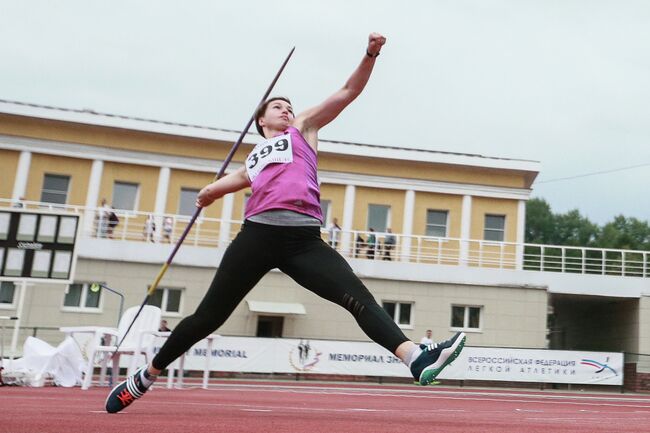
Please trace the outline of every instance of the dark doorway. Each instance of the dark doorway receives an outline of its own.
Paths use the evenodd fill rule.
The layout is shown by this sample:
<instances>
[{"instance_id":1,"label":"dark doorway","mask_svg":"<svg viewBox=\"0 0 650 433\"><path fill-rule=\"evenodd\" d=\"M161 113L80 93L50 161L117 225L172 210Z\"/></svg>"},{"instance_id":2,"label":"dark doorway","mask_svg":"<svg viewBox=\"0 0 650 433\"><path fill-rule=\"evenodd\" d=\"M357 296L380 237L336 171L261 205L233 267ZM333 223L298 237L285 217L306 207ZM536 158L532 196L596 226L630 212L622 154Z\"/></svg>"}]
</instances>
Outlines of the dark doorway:
<instances>
[{"instance_id":1,"label":"dark doorway","mask_svg":"<svg viewBox=\"0 0 650 433\"><path fill-rule=\"evenodd\" d=\"M258 320L256 336L259 337L282 337L283 323L284 317L280 316L258 316Z\"/></svg>"}]
</instances>

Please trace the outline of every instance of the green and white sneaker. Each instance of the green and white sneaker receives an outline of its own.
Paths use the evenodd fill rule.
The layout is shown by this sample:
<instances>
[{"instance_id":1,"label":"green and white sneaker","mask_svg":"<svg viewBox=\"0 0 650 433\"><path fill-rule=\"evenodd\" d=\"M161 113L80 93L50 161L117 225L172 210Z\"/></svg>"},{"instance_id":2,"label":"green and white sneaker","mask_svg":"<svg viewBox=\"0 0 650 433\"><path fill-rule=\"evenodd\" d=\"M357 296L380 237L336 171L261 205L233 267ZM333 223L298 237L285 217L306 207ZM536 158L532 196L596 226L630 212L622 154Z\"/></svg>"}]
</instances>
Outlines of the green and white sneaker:
<instances>
[{"instance_id":1,"label":"green and white sneaker","mask_svg":"<svg viewBox=\"0 0 650 433\"><path fill-rule=\"evenodd\" d=\"M420 385L427 385L431 384L445 367L455 360L463 349L466 339L466 335L462 332L458 332L450 339L436 344L426 345L421 344L422 353L413 361L410 367L411 371L415 380L419 381Z\"/></svg>"}]
</instances>

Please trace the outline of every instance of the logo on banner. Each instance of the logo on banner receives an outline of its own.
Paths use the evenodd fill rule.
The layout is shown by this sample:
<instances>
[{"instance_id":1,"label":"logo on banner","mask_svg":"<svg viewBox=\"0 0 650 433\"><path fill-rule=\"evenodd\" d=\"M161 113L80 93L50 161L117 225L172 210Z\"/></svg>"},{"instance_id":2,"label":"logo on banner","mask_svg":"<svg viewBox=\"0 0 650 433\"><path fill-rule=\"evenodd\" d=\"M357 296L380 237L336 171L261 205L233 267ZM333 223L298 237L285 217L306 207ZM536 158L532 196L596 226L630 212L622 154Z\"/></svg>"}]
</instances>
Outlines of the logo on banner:
<instances>
[{"instance_id":1,"label":"logo on banner","mask_svg":"<svg viewBox=\"0 0 650 433\"><path fill-rule=\"evenodd\" d=\"M311 346L309 340L305 341L301 340L299 344L290 351L289 356L289 362L296 371L308 371L313 369L319 361L322 354L315 348Z\"/></svg>"},{"instance_id":2,"label":"logo on banner","mask_svg":"<svg viewBox=\"0 0 650 433\"><path fill-rule=\"evenodd\" d=\"M604 363L599 362L594 360L586 359L582 359L580 364L593 367L598 371L595 371L595 374L598 374L606 370L610 370L614 375L618 376L616 370L611 367L607 364L609 361L609 357L607 357Z\"/></svg>"}]
</instances>

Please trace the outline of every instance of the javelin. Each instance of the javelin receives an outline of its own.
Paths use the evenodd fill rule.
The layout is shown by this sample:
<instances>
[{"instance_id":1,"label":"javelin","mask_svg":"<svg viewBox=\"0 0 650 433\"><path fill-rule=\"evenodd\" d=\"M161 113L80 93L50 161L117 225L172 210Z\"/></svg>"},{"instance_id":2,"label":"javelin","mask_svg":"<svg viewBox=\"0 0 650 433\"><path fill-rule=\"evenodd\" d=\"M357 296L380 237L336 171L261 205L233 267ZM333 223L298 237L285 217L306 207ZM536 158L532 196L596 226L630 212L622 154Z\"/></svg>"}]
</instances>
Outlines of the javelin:
<instances>
[{"instance_id":1,"label":"javelin","mask_svg":"<svg viewBox=\"0 0 650 433\"><path fill-rule=\"evenodd\" d=\"M148 290L144 300L124 335L117 345L112 356L116 354L151 295L153 294L162 278L172 262L181 245L201 212L202 207L197 207L188 224L180 237L176 243L170 255L160 270L153 283ZM244 138L250 127L255 120L255 115L259 107L265 102L287 64L295 49L293 46L265 93L239 137L228 154L215 178L216 181L223 176L228 165Z\"/></svg>"}]
</instances>

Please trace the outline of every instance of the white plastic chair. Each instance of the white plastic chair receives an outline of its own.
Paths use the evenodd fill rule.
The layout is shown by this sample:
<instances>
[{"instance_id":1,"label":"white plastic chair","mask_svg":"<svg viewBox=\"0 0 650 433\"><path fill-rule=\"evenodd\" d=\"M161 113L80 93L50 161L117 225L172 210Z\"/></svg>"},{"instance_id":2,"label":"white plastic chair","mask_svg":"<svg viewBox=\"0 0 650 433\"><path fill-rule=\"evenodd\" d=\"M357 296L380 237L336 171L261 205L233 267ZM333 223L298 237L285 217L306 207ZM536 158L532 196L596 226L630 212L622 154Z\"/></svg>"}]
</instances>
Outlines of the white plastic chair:
<instances>
[{"instance_id":1,"label":"white plastic chair","mask_svg":"<svg viewBox=\"0 0 650 433\"><path fill-rule=\"evenodd\" d=\"M121 318L117 329L113 328L93 326L73 327L61 327L60 331L74 338L74 334L91 334L90 341L86 350L88 359L81 388L85 390L91 386L96 356L100 355L100 371L99 384L104 383L108 361L115 350L117 343L121 340L134 317L140 307L135 306L126 310ZM112 374L113 384L117 382L120 358L122 354L132 355L127 374L133 373L140 355L145 355L145 359L148 363L153 353L146 349L152 346L154 336L150 332L157 332L160 324L161 316L160 308L146 304L125 339L120 346L119 350L112 359Z\"/></svg>"}]
</instances>

